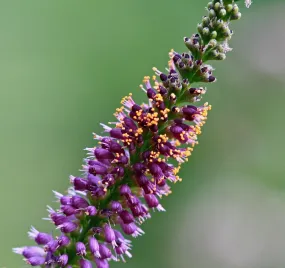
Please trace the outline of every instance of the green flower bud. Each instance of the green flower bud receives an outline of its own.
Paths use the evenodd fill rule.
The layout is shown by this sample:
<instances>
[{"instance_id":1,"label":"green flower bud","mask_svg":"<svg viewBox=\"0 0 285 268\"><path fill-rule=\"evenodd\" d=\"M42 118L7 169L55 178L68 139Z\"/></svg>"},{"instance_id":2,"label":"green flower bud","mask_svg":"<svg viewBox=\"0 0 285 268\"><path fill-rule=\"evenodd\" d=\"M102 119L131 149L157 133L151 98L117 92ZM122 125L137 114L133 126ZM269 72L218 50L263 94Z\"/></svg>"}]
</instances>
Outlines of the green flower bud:
<instances>
[{"instance_id":1,"label":"green flower bud","mask_svg":"<svg viewBox=\"0 0 285 268\"><path fill-rule=\"evenodd\" d=\"M224 49L222 45L218 45L217 47L217 51L220 52L224 52Z\"/></svg>"},{"instance_id":2,"label":"green flower bud","mask_svg":"<svg viewBox=\"0 0 285 268\"><path fill-rule=\"evenodd\" d=\"M231 19L232 20L239 20L241 17L242 16L240 12L236 13L238 14L232 14Z\"/></svg>"},{"instance_id":3,"label":"green flower bud","mask_svg":"<svg viewBox=\"0 0 285 268\"><path fill-rule=\"evenodd\" d=\"M203 32L203 27L201 23L200 22L197 26L198 33L199 32L202 36Z\"/></svg>"},{"instance_id":4,"label":"green flower bud","mask_svg":"<svg viewBox=\"0 0 285 268\"><path fill-rule=\"evenodd\" d=\"M205 16L204 18L203 16L202 23L203 27L208 27L210 25L210 21L209 17Z\"/></svg>"},{"instance_id":5,"label":"green flower bud","mask_svg":"<svg viewBox=\"0 0 285 268\"><path fill-rule=\"evenodd\" d=\"M210 33L210 31L208 27L204 27L206 28L203 28L202 34L205 36L208 36Z\"/></svg>"},{"instance_id":6,"label":"green flower bud","mask_svg":"<svg viewBox=\"0 0 285 268\"><path fill-rule=\"evenodd\" d=\"M221 5L218 1L216 4L215 2L214 9L215 11L219 11L221 6Z\"/></svg>"},{"instance_id":7,"label":"green flower bud","mask_svg":"<svg viewBox=\"0 0 285 268\"><path fill-rule=\"evenodd\" d=\"M220 18L221 17L225 17L227 13L227 11L223 8L222 8L219 13Z\"/></svg>"},{"instance_id":8,"label":"green flower bud","mask_svg":"<svg viewBox=\"0 0 285 268\"><path fill-rule=\"evenodd\" d=\"M239 7L235 4L233 7L232 12L234 13L238 13L239 11Z\"/></svg>"},{"instance_id":9,"label":"green flower bud","mask_svg":"<svg viewBox=\"0 0 285 268\"><path fill-rule=\"evenodd\" d=\"M217 32L216 31L212 31L211 34L211 38L214 39L217 37Z\"/></svg>"},{"instance_id":10,"label":"green flower bud","mask_svg":"<svg viewBox=\"0 0 285 268\"><path fill-rule=\"evenodd\" d=\"M227 12L231 12L233 9L233 5L231 4L227 5L226 4L226 8L225 6Z\"/></svg>"},{"instance_id":11,"label":"green flower bud","mask_svg":"<svg viewBox=\"0 0 285 268\"><path fill-rule=\"evenodd\" d=\"M209 18L212 19L216 17L216 14L214 10L212 8L209 12Z\"/></svg>"},{"instance_id":12,"label":"green flower bud","mask_svg":"<svg viewBox=\"0 0 285 268\"><path fill-rule=\"evenodd\" d=\"M226 58L226 54L224 53L219 53L216 58L218 60L225 60Z\"/></svg>"},{"instance_id":13,"label":"green flower bud","mask_svg":"<svg viewBox=\"0 0 285 268\"><path fill-rule=\"evenodd\" d=\"M208 9L212 9L214 6L212 2L209 2L207 5L207 7Z\"/></svg>"},{"instance_id":14,"label":"green flower bud","mask_svg":"<svg viewBox=\"0 0 285 268\"><path fill-rule=\"evenodd\" d=\"M216 30L221 29L224 25L224 24L223 20L220 19L216 21L214 25L213 25Z\"/></svg>"},{"instance_id":15,"label":"green flower bud","mask_svg":"<svg viewBox=\"0 0 285 268\"><path fill-rule=\"evenodd\" d=\"M214 50L210 51L207 55L207 59L209 60L213 60L217 58L219 54L217 51L218 50Z\"/></svg>"},{"instance_id":16,"label":"green flower bud","mask_svg":"<svg viewBox=\"0 0 285 268\"><path fill-rule=\"evenodd\" d=\"M213 39L211 39L208 44L209 47L213 48L217 46L217 40Z\"/></svg>"}]
</instances>

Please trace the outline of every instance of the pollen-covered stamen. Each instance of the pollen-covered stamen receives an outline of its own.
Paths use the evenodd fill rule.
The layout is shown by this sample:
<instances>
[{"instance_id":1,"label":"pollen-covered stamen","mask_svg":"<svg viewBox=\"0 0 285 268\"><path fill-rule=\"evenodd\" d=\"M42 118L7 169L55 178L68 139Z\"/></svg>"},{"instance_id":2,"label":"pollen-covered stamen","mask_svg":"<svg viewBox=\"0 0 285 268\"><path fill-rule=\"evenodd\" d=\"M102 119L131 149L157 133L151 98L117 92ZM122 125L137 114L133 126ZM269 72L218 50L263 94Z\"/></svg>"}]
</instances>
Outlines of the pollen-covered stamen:
<instances>
[{"instance_id":1,"label":"pollen-covered stamen","mask_svg":"<svg viewBox=\"0 0 285 268\"><path fill-rule=\"evenodd\" d=\"M129 94L129 95L125 97L121 100L121 104L122 104L129 109L131 109L133 105L134 105L136 104L132 98L132 93Z\"/></svg>"}]
</instances>

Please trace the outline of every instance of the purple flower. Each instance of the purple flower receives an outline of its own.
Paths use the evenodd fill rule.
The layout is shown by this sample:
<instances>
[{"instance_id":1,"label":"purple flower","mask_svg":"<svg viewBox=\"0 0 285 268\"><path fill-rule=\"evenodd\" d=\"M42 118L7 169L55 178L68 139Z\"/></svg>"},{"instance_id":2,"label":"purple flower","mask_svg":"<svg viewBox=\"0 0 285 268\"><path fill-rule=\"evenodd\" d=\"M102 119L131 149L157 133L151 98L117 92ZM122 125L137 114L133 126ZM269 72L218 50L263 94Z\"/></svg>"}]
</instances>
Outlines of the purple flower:
<instances>
[{"instance_id":1,"label":"purple flower","mask_svg":"<svg viewBox=\"0 0 285 268\"><path fill-rule=\"evenodd\" d=\"M109 268L109 262L105 259L95 258L96 267L99 268Z\"/></svg>"},{"instance_id":2,"label":"purple flower","mask_svg":"<svg viewBox=\"0 0 285 268\"><path fill-rule=\"evenodd\" d=\"M99 244L99 252L102 259L108 259L112 257L112 253L110 249L105 245L103 244Z\"/></svg>"},{"instance_id":3,"label":"purple flower","mask_svg":"<svg viewBox=\"0 0 285 268\"><path fill-rule=\"evenodd\" d=\"M68 263L68 255L66 254L61 255L58 259L58 262L62 268L63 267L66 266Z\"/></svg>"},{"instance_id":4,"label":"purple flower","mask_svg":"<svg viewBox=\"0 0 285 268\"><path fill-rule=\"evenodd\" d=\"M84 256L86 255L86 249L85 245L81 242L77 242L76 245L76 251L77 255Z\"/></svg>"},{"instance_id":5,"label":"purple flower","mask_svg":"<svg viewBox=\"0 0 285 268\"><path fill-rule=\"evenodd\" d=\"M80 259L80 268L92 268L92 265L90 261L84 259Z\"/></svg>"},{"instance_id":6,"label":"purple flower","mask_svg":"<svg viewBox=\"0 0 285 268\"><path fill-rule=\"evenodd\" d=\"M45 262L45 258L43 257L30 257L32 258L28 258L26 261L28 265L29 264L32 266L39 266L44 264Z\"/></svg>"},{"instance_id":7,"label":"purple flower","mask_svg":"<svg viewBox=\"0 0 285 268\"><path fill-rule=\"evenodd\" d=\"M67 246L68 244L69 246L70 241L69 237L65 236L66 235L61 235L61 236L57 238L57 242L60 247L62 246L63 247Z\"/></svg>"},{"instance_id":8,"label":"purple flower","mask_svg":"<svg viewBox=\"0 0 285 268\"><path fill-rule=\"evenodd\" d=\"M100 258L101 256L99 250L99 244L97 240L95 239L97 238L91 237L89 239L89 247L91 252L95 257Z\"/></svg>"},{"instance_id":9,"label":"purple flower","mask_svg":"<svg viewBox=\"0 0 285 268\"><path fill-rule=\"evenodd\" d=\"M113 247L117 246L116 245L115 239L115 235L114 231L110 226L109 224L105 224L103 228L104 229L105 241L108 243L112 244Z\"/></svg>"},{"instance_id":10,"label":"purple flower","mask_svg":"<svg viewBox=\"0 0 285 268\"><path fill-rule=\"evenodd\" d=\"M28 246L30 247L14 248L13 247L13 251L14 253L23 255L25 258L38 257L42 257L46 255L44 249L36 246Z\"/></svg>"},{"instance_id":11,"label":"purple flower","mask_svg":"<svg viewBox=\"0 0 285 268\"><path fill-rule=\"evenodd\" d=\"M76 223L72 222L64 222L63 224L58 226L63 233L70 233L74 231L78 228L78 225Z\"/></svg>"}]
</instances>

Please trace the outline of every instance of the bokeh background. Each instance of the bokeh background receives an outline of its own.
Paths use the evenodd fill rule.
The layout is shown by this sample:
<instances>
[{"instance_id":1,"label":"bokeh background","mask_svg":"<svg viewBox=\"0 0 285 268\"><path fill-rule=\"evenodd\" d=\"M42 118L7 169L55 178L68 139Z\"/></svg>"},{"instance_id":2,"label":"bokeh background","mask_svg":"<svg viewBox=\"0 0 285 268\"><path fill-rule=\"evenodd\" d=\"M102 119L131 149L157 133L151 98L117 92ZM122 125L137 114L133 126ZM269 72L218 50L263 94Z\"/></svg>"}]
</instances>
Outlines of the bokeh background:
<instances>
[{"instance_id":1,"label":"bokeh background","mask_svg":"<svg viewBox=\"0 0 285 268\"><path fill-rule=\"evenodd\" d=\"M195 28L204 13L205 0L142 0L101 1L51 0L47 1L29 0L23 1L1 0L0 5L0 174L1 181L0 194L0 267L27 267L20 258L12 253L11 248L32 243L26 234L31 224L44 231L52 231L52 225L40 219L47 216L46 204L55 205L51 190L64 191L68 186L68 175L80 175L78 170L85 153L82 149L93 145L92 132L102 132L99 123L114 120L112 115L122 96L133 92L136 100L143 100L143 95L138 86L144 75L151 75L153 66L163 69L167 62L169 49L174 48L178 51L184 51L182 38L195 32ZM284 54L285 38L285 1L256 0L250 10L243 9L243 19L232 26L236 33L230 45L235 48L224 63L214 63L218 82L209 86L204 101L209 101L214 106L191 160L182 169L183 182L174 186L174 194L161 201L168 213L155 213L152 219L143 226L146 235L134 241L133 258L127 264L113 263L111 267L218 268L281 268L285 266L285 187L284 140L285 58Z\"/></svg>"}]
</instances>

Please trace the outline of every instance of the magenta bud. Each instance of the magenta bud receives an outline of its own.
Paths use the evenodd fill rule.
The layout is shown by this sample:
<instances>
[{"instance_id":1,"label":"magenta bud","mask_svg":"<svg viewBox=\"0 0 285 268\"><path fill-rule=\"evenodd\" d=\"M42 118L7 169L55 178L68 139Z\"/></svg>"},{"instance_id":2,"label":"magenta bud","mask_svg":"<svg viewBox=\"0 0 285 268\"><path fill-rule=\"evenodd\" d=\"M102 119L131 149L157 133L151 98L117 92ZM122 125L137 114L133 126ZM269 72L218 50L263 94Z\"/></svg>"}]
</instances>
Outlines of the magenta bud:
<instances>
[{"instance_id":1,"label":"magenta bud","mask_svg":"<svg viewBox=\"0 0 285 268\"><path fill-rule=\"evenodd\" d=\"M63 205L65 206L61 206L61 210L66 216L70 216L76 214L76 210L73 206L69 205Z\"/></svg>"},{"instance_id":2,"label":"magenta bud","mask_svg":"<svg viewBox=\"0 0 285 268\"><path fill-rule=\"evenodd\" d=\"M95 258L96 267L99 268L109 268L109 264L107 260L105 259L103 259Z\"/></svg>"},{"instance_id":3,"label":"magenta bud","mask_svg":"<svg viewBox=\"0 0 285 268\"><path fill-rule=\"evenodd\" d=\"M105 224L103 228L104 228L105 240L107 243L111 243L114 247L115 243L116 245L115 240L115 235L114 231L110 226L109 224Z\"/></svg>"},{"instance_id":4,"label":"magenta bud","mask_svg":"<svg viewBox=\"0 0 285 268\"><path fill-rule=\"evenodd\" d=\"M122 185L120 188L120 194L123 195L127 195L131 194L131 190L129 186L127 185Z\"/></svg>"},{"instance_id":5,"label":"magenta bud","mask_svg":"<svg viewBox=\"0 0 285 268\"><path fill-rule=\"evenodd\" d=\"M95 216L97 214L97 210L95 206L88 206L85 210L86 215L93 216Z\"/></svg>"},{"instance_id":6,"label":"magenta bud","mask_svg":"<svg viewBox=\"0 0 285 268\"><path fill-rule=\"evenodd\" d=\"M145 214L142 208L141 204L138 205L129 207L131 208L129 209L131 210L134 217L144 216L143 215ZM128 222L123 222L126 223Z\"/></svg>"},{"instance_id":7,"label":"magenta bud","mask_svg":"<svg viewBox=\"0 0 285 268\"><path fill-rule=\"evenodd\" d=\"M59 226L61 231L64 233L70 233L76 230L78 226L76 223L72 222L64 222L63 224Z\"/></svg>"},{"instance_id":8,"label":"magenta bud","mask_svg":"<svg viewBox=\"0 0 285 268\"><path fill-rule=\"evenodd\" d=\"M109 151L105 149L101 148L96 148L94 152L95 157L99 160L104 160L109 159L107 160L112 160L114 159L114 155Z\"/></svg>"},{"instance_id":9,"label":"magenta bud","mask_svg":"<svg viewBox=\"0 0 285 268\"><path fill-rule=\"evenodd\" d=\"M51 252L51 253L55 252L58 248L59 247L58 242L57 240L53 240L49 241L44 247L44 250L47 252Z\"/></svg>"},{"instance_id":10,"label":"magenta bud","mask_svg":"<svg viewBox=\"0 0 285 268\"><path fill-rule=\"evenodd\" d=\"M123 139L124 138L121 130L122 129L116 128L112 129L110 132L110 136L113 138L119 139Z\"/></svg>"},{"instance_id":11,"label":"magenta bud","mask_svg":"<svg viewBox=\"0 0 285 268\"><path fill-rule=\"evenodd\" d=\"M129 195L127 198L129 207L130 206L135 206L139 204L140 204L140 202L139 198L135 195L131 195L133 194Z\"/></svg>"},{"instance_id":12,"label":"magenta bud","mask_svg":"<svg viewBox=\"0 0 285 268\"><path fill-rule=\"evenodd\" d=\"M111 204L111 210L114 212L118 213L122 211L122 206L120 202L116 201L112 201Z\"/></svg>"},{"instance_id":13,"label":"magenta bud","mask_svg":"<svg viewBox=\"0 0 285 268\"><path fill-rule=\"evenodd\" d=\"M110 151L114 153L120 153L124 152L123 148L122 147L119 143L115 142L111 142L110 145Z\"/></svg>"},{"instance_id":14,"label":"magenta bud","mask_svg":"<svg viewBox=\"0 0 285 268\"><path fill-rule=\"evenodd\" d=\"M67 265L68 261L68 255L66 254L61 255L58 259L58 262L61 267L63 267Z\"/></svg>"},{"instance_id":15,"label":"magenta bud","mask_svg":"<svg viewBox=\"0 0 285 268\"><path fill-rule=\"evenodd\" d=\"M137 226L133 223L126 224L122 223L121 225L122 229L123 230L125 234L130 235L134 234L136 232L137 228Z\"/></svg>"},{"instance_id":16,"label":"magenta bud","mask_svg":"<svg viewBox=\"0 0 285 268\"><path fill-rule=\"evenodd\" d=\"M87 200L82 197L78 196L72 196L72 206L79 209L81 208L85 208L89 206L89 204Z\"/></svg>"},{"instance_id":17,"label":"magenta bud","mask_svg":"<svg viewBox=\"0 0 285 268\"><path fill-rule=\"evenodd\" d=\"M145 197L146 203L147 203L149 208L156 208L159 204L159 202L155 196L156 195L151 194L147 194L143 197Z\"/></svg>"},{"instance_id":18,"label":"magenta bud","mask_svg":"<svg viewBox=\"0 0 285 268\"><path fill-rule=\"evenodd\" d=\"M64 222L68 221L67 217L63 215L57 213L53 213L51 214L50 215L50 216L52 220L56 226L62 225Z\"/></svg>"},{"instance_id":19,"label":"magenta bud","mask_svg":"<svg viewBox=\"0 0 285 268\"><path fill-rule=\"evenodd\" d=\"M44 245L46 244L53 239L51 234L46 233L42 233L38 231L32 226L30 232L28 232L29 238L34 239L36 243L40 245Z\"/></svg>"},{"instance_id":20,"label":"magenta bud","mask_svg":"<svg viewBox=\"0 0 285 268\"><path fill-rule=\"evenodd\" d=\"M69 237L65 236L66 235L61 235L61 236L57 238L58 244L60 246L64 247L68 245L69 245L70 241Z\"/></svg>"},{"instance_id":21,"label":"magenta bud","mask_svg":"<svg viewBox=\"0 0 285 268\"><path fill-rule=\"evenodd\" d=\"M71 203L71 197L69 196L62 196L60 199L60 203L63 205L70 205Z\"/></svg>"},{"instance_id":22,"label":"magenta bud","mask_svg":"<svg viewBox=\"0 0 285 268\"><path fill-rule=\"evenodd\" d=\"M128 224L134 222L134 219L133 215L126 210L124 210L120 212L119 215L124 223L124 224Z\"/></svg>"},{"instance_id":23,"label":"magenta bud","mask_svg":"<svg viewBox=\"0 0 285 268\"><path fill-rule=\"evenodd\" d=\"M99 248L99 244L96 238L94 237L90 237L89 240L89 247L91 252L94 256L99 258L100 257Z\"/></svg>"},{"instance_id":24,"label":"magenta bud","mask_svg":"<svg viewBox=\"0 0 285 268\"><path fill-rule=\"evenodd\" d=\"M35 246L26 246L28 247L17 248L13 248L13 252L17 254L23 255L26 258L37 257L41 257L46 255L46 253L43 248Z\"/></svg>"},{"instance_id":25,"label":"magenta bud","mask_svg":"<svg viewBox=\"0 0 285 268\"><path fill-rule=\"evenodd\" d=\"M76 245L76 254L80 256L85 256L86 254L86 248L84 244L85 243L79 242L77 242Z\"/></svg>"},{"instance_id":26,"label":"magenta bud","mask_svg":"<svg viewBox=\"0 0 285 268\"><path fill-rule=\"evenodd\" d=\"M105 245L103 244L99 244L99 250L101 257L101 259L106 259L111 258L112 254L110 249Z\"/></svg>"},{"instance_id":27,"label":"magenta bud","mask_svg":"<svg viewBox=\"0 0 285 268\"><path fill-rule=\"evenodd\" d=\"M107 169L106 167L101 165L95 164L96 165L89 166L89 173L93 174L94 175L98 175L96 174L102 175L107 173Z\"/></svg>"},{"instance_id":28,"label":"magenta bud","mask_svg":"<svg viewBox=\"0 0 285 268\"><path fill-rule=\"evenodd\" d=\"M32 257L30 258L29 258L26 260L27 264L28 264L32 266L40 266L44 264L45 262L45 258L43 257Z\"/></svg>"},{"instance_id":29,"label":"magenta bud","mask_svg":"<svg viewBox=\"0 0 285 268\"><path fill-rule=\"evenodd\" d=\"M80 268L92 268L92 265L90 261L84 259L80 259L79 265L80 263Z\"/></svg>"},{"instance_id":30,"label":"magenta bud","mask_svg":"<svg viewBox=\"0 0 285 268\"><path fill-rule=\"evenodd\" d=\"M82 178L77 177L73 179L73 183L75 190L83 191L86 190L88 182L87 180Z\"/></svg>"}]
</instances>

